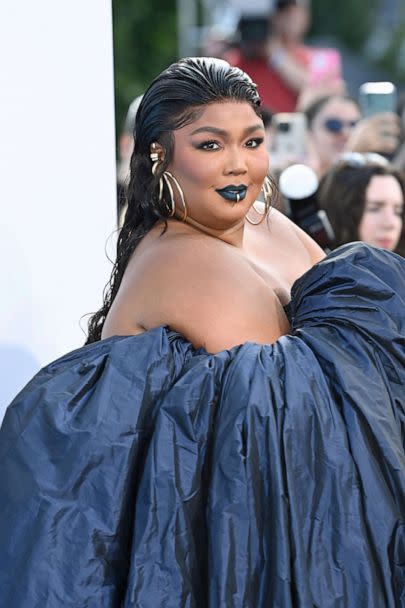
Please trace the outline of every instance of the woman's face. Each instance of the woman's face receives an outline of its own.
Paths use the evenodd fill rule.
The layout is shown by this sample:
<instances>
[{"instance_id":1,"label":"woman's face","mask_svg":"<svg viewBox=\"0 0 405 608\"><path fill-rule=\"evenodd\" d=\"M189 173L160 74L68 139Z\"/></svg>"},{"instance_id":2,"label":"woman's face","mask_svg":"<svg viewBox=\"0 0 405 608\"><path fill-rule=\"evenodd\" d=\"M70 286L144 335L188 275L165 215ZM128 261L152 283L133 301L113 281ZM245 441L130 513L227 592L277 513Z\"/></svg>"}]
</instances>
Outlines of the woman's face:
<instances>
[{"instance_id":1,"label":"woman's face","mask_svg":"<svg viewBox=\"0 0 405 608\"><path fill-rule=\"evenodd\" d=\"M209 104L194 122L173 132L174 140L173 157L168 169L177 179L183 191L189 217L210 228L222 230L233 227L243 219L258 196L268 169L269 159L264 140L264 124L247 102L229 102ZM176 206L181 212L181 206L176 196Z\"/></svg>"},{"instance_id":2,"label":"woman's face","mask_svg":"<svg viewBox=\"0 0 405 608\"><path fill-rule=\"evenodd\" d=\"M272 18L273 28L276 34L288 41L296 42L300 42L308 30L310 23L310 15L308 10L306 7L299 5L291 5L275 12Z\"/></svg>"},{"instance_id":3,"label":"woman's face","mask_svg":"<svg viewBox=\"0 0 405 608\"><path fill-rule=\"evenodd\" d=\"M403 222L404 201L402 191L399 183L395 177L387 175L382 176L378 175L374 175L369 182L366 192L365 209L358 229L359 239L371 245L391 250L395 250L398 244L401 234Z\"/></svg>"},{"instance_id":4,"label":"woman's face","mask_svg":"<svg viewBox=\"0 0 405 608\"><path fill-rule=\"evenodd\" d=\"M325 170L331 166L346 149L347 143L354 127L361 117L360 112L356 104L349 100L337 98L332 98L324 105L314 119L311 127L310 136L315 152L319 159L321 168Z\"/></svg>"}]
</instances>

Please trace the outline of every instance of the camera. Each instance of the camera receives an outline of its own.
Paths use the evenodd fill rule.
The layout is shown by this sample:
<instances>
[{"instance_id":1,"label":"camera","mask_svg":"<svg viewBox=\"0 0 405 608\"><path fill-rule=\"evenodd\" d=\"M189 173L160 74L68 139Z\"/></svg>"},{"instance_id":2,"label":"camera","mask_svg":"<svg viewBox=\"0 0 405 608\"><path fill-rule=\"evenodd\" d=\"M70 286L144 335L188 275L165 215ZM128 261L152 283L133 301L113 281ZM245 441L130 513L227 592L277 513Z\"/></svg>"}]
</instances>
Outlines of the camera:
<instances>
[{"instance_id":1,"label":"camera","mask_svg":"<svg viewBox=\"0 0 405 608\"><path fill-rule=\"evenodd\" d=\"M334 248L335 242L335 238L333 229L324 210L319 209L317 199L317 193L319 184L318 179L314 171L308 166L301 164L296 164L290 166L280 174L279 183L279 188L283 198L287 214L293 222L313 238L326 253L330 252Z\"/></svg>"},{"instance_id":2,"label":"camera","mask_svg":"<svg viewBox=\"0 0 405 608\"><path fill-rule=\"evenodd\" d=\"M279 124L278 122L277 128L278 132L284 133L288 133L290 130L291 126L289 122L280 122Z\"/></svg>"},{"instance_id":3,"label":"camera","mask_svg":"<svg viewBox=\"0 0 405 608\"><path fill-rule=\"evenodd\" d=\"M264 42L269 38L270 28L269 18L266 16L259 16L245 15L240 17L238 28L239 37L241 43L251 43Z\"/></svg>"}]
</instances>

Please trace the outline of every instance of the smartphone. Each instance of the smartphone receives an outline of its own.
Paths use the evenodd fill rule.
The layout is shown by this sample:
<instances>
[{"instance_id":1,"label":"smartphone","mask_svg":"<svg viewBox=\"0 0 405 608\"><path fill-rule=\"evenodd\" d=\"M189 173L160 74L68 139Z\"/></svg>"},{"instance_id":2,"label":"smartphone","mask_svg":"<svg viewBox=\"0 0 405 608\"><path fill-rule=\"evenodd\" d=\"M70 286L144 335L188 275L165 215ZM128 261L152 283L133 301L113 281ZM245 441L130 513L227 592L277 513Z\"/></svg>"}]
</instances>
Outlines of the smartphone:
<instances>
[{"instance_id":1,"label":"smartphone","mask_svg":"<svg viewBox=\"0 0 405 608\"><path fill-rule=\"evenodd\" d=\"M381 112L396 112L397 94L395 85L390 82L366 82L359 87L359 101L363 116L368 117Z\"/></svg>"},{"instance_id":2,"label":"smartphone","mask_svg":"<svg viewBox=\"0 0 405 608\"><path fill-rule=\"evenodd\" d=\"M339 53L336 49L322 48L316 48L311 51L309 66L309 81L311 85L317 85L326 80L331 81L342 79L342 71L341 58Z\"/></svg>"},{"instance_id":3,"label":"smartphone","mask_svg":"<svg viewBox=\"0 0 405 608\"><path fill-rule=\"evenodd\" d=\"M271 121L270 160L275 162L279 166L289 162L296 162L306 156L307 128L306 116L302 113L298 112L292 113L278 113L273 116Z\"/></svg>"}]
</instances>

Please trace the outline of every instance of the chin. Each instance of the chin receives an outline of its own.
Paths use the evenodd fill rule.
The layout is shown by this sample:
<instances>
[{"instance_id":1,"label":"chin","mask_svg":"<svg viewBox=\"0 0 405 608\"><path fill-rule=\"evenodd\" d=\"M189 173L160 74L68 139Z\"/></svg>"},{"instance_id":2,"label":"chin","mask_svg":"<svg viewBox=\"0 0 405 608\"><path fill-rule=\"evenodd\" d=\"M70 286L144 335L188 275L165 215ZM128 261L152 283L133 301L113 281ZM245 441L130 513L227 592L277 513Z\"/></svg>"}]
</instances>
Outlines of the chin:
<instances>
[{"instance_id":1,"label":"chin","mask_svg":"<svg viewBox=\"0 0 405 608\"><path fill-rule=\"evenodd\" d=\"M233 205L228 203L229 208L223 208L215 214L211 215L209 219L203 223L213 229L222 230L229 229L243 221L250 208L250 206L237 207L237 205L241 205L241 203L236 203Z\"/></svg>"}]
</instances>

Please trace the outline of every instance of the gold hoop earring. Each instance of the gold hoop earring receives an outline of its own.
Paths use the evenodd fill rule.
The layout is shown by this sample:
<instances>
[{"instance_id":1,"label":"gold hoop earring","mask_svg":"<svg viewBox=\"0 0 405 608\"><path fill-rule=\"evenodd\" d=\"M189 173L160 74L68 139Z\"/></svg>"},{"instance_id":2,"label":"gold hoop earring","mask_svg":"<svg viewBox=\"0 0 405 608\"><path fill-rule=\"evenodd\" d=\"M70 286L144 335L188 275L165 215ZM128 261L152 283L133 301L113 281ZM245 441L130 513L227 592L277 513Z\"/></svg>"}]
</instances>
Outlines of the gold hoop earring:
<instances>
[{"instance_id":1,"label":"gold hoop earring","mask_svg":"<svg viewBox=\"0 0 405 608\"><path fill-rule=\"evenodd\" d=\"M157 144L152 142L151 147L150 159L152 160L152 168L151 170L153 175L156 175L157 170L162 161L161 157L157 149ZM171 204L170 207L166 202L166 206L168 213L168 217L172 217L175 212L175 206L172 187L168 184L169 191ZM164 184L163 176L160 176L158 184L159 189L158 194L158 203L161 204L163 200L163 196Z\"/></svg>"},{"instance_id":2,"label":"gold hoop earring","mask_svg":"<svg viewBox=\"0 0 405 608\"><path fill-rule=\"evenodd\" d=\"M163 203L163 198L164 184L166 184L170 199L170 205L165 202L168 213L168 217L174 217L176 210L174 192L172 184L175 186L179 195L183 214L182 221L185 222L187 217L187 208L183 191L177 179L168 171L164 171L159 179L159 185L158 202ZM152 151L150 157L153 163L152 168L152 174L155 175L158 167L162 160L157 150L157 143L152 143L151 147Z\"/></svg>"},{"instance_id":3,"label":"gold hoop earring","mask_svg":"<svg viewBox=\"0 0 405 608\"><path fill-rule=\"evenodd\" d=\"M246 215L246 220L253 225L258 225L263 222L263 221L267 216L271 206L272 200L272 194L273 194L271 181L269 177L266 176L263 183L262 188L263 193L264 197L265 207L263 212L258 210L253 202L253 208L258 215L262 216L260 220L256 221L252 220Z\"/></svg>"},{"instance_id":4,"label":"gold hoop earring","mask_svg":"<svg viewBox=\"0 0 405 608\"><path fill-rule=\"evenodd\" d=\"M176 210L175 205L174 190L173 192L172 181L175 186L179 195L183 214L181 221L185 222L187 217L187 209L184 194L182 189L178 181L169 171L164 171L162 176L166 184L167 188L169 192L171 204L170 213L170 218L174 215Z\"/></svg>"}]
</instances>

